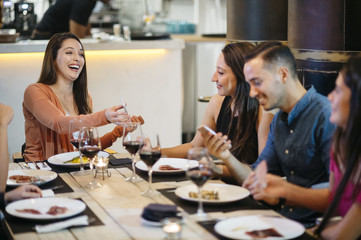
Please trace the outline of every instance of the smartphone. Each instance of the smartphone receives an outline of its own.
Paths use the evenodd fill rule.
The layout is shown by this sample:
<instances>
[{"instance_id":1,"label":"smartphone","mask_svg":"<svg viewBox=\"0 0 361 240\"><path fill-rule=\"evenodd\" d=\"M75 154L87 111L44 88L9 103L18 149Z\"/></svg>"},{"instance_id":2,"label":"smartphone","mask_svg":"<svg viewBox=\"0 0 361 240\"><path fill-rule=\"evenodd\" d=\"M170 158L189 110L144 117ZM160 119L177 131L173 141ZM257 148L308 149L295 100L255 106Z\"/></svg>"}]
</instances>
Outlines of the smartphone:
<instances>
[{"instance_id":1,"label":"smartphone","mask_svg":"<svg viewBox=\"0 0 361 240\"><path fill-rule=\"evenodd\" d=\"M201 125L197 127L197 130L203 134L205 135L208 134L209 131L212 135L216 135L216 132L207 126L203 125Z\"/></svg>"}]
</instances>

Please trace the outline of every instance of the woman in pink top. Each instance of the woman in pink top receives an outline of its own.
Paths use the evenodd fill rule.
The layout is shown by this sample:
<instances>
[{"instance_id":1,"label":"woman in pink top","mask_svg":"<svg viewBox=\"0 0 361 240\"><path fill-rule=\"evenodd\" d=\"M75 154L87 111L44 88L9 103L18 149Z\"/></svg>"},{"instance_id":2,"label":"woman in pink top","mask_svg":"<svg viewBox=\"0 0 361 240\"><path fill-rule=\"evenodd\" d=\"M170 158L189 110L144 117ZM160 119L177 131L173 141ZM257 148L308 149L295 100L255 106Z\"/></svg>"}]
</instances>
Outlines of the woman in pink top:
<instances>
[{"instance_id":1,"label":"woman in pink top","mask_svg":"<svg viewBox=\"0 0 361 240\"><path fill-rule=\"evenodd\" d=\"M270 204L275 205L280 202L285 201L290 205L307 207L321 212L325 212L324 217L320 224L315 229L315 234L320 236L324 239L361 239L361 233L361 124L361 56L355 56L350 58L340 73L336 81L336 87L328 97L331 103L332 113L330 117L330 121L338 126L334 136L331 154L329 188L323 189L307 189L289 183L276 176L269 174L266 176L261 173L265 172L265 164L255 170L245 184L246 187L249 187L254 198L258 200L264 200ZM329 220L335 216L341 216L343 219L337 222Z\"/></svg>"},{"instance_id":2,"label":"woman in pink top","mask_svg":"<svg viewBox=\"0 0 361 240\"><path fill-rule=\"evenodd\" d=\"M82 119L83 126L101 126L111 123L119 124L120 122L129 120L129 116L122 108L122 106L114 106L98 112L92 113L92 101L87 88L87 77L86 64L83 47L80 41L74 34L68 33L56 34L50 39L46 49L41 72L40 77L37 83L29 85L24 93L23 110L25 122L26 147L24 153L24 157L26 161L41 161L47 159L53 155L74 150L70 142L68 135L70 120L77 118ZM101 138L101 144L103 148L109 147L116 139L122 135L122 127L116 126L113 131L106 134ZM137 117L133 116L130 120L144 123L142 117Z\"/></svg>"}]
</instances>

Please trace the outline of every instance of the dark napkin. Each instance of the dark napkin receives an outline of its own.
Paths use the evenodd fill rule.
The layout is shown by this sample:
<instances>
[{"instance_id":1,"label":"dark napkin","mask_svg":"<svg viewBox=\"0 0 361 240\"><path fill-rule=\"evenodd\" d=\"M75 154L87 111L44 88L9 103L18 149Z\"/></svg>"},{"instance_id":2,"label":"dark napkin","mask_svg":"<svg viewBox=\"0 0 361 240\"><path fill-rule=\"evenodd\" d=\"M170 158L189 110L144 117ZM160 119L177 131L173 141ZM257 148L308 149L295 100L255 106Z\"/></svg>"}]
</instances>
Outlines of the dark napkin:
<instances>
[{"instance_id":1,"label":"dark napkin","mask_svg":"<svg viewBox=\"0 0 361 240\"><path fill-rule=\"evenodd\" d=\"M158 204L150 204L143 209L142 218L149 221L158 222L162 220L163 218L172 217L177 217L177 207L176 205Z\"/></svg>"},{"instance_id":2,"label":"dark napkin","mask_svg":"<svg viewBox=\"0 0 361 240\"><path fill-rule=\"evenodd\" d=\"M127 164L133 163L131 162L133 161L129 158L124 158L114 159L116 158L112 159L110 157L109 161L111 165L115 166Z\"/></svg>"}]
</instances>

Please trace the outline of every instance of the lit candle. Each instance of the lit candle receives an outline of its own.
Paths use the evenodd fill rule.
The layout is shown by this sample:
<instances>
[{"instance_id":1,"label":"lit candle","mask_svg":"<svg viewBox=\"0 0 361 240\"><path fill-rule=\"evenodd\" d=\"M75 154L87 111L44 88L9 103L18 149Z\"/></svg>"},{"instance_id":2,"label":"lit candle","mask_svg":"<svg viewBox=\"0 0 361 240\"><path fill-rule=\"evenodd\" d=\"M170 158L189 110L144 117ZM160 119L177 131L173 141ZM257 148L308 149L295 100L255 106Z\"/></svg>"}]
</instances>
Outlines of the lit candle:
<instances>
[{"instance_id":1,"label":"lit candle","mask_svg":"<svg viewBox=\"0 0 361 240\"><path fill-rule=\"evenodd\" d=\"M166 238L171 240L180 239L181 237L181 228L180 219L176 218L169 218L164 220L163 219L164 227L163 225L163 230L166 234Z\"/></svg>"},{"instance_id":2,"label":"lit candle","mask_svg":"<svg viewBox=\"0 0 361 240\"><path fill-rule=\"evenodd\" d=\"M107 169L108 162L107 160L109 159L100 157L99 159L98 157L98 160L95 165L98 172L105 172Z\"/></svg>"}]
</instances>

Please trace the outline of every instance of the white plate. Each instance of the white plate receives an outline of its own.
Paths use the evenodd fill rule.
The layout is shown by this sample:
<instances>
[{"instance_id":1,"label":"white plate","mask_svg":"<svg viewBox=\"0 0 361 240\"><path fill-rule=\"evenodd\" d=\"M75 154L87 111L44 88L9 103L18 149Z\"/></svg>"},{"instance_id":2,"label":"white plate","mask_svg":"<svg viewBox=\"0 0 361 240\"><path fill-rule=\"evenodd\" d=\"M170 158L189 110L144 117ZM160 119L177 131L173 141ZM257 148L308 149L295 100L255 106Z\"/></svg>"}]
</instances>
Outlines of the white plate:
<instances>
[{"instance_id":1,"label":"white plate","mask_svg":"<svg viewBox=\"0 0 361 240\"><path fill-rule=\"evenodd\" d=\"M246 189L242 187L234 185L224 184L207 183L203 186L203 190L213 191L217 191L219 195L219 199L217 200L211 200L203 199L203 203L209 203L218 204L231 202L235 201L240 200L249 196L250 192ZM189 191L198 192L197 187L196 185L192 184L190 185L180 187L175 190L175 194L179 197L185 200L196 202L198 202L198 199L189 197Z\"/></svg>"},{"instance_id":2,"label":"white plate","mask_svg":"<svg viewBox=\"0 0 361 240\"><path fill-rule=\"evenodd\" d=\"M38 177L45 181L36 183L34 184L39 185L52 181L57 177L57 173L53 172L54 171L42 170L10 170L8 173L7 185L10 186L18 186L28 184L30 183L16 183L16 181L14 180L10 180L9 178L14 175L22 175Z\"/></svg>"},{"instance_id":3,"label":"white plate","mask_svg":"<svg viewBox=\"0 0 361 240\"><path fill-rule=\"evenodd\" d=\"M27 199L16 201L11 203L6 206L6 210L10 215L21 218L41 220L48 220L59 219L68 217L73 216L80 213L84 211L86 207L85 203L79 200L72 199L68 198L59 198L53 197L55 198L45 198ZM45 213L53 206L65 207L68 209L65 213L56 215L52 215ZM16 211L22 209L33 209L38 210L41 214L24 213Z\"/></svg>"},{"instance_id":4,"label":"white plate","mask_svg":"<svg viewBox=\"0 0 361 240\"><path fill-rule=\"evenodd\" d=\"M70 152L58 154L51 157L48 160L49 163L60 166L65 167L77 168L80 167L80 163L63 163L70 160L71 160L75 157L79 156L79 152L77 151L73 152ZM101 151L97 154L100 157L108 157L109 155L107 152ZM83 165L88 165L88 163L87 163Z\"/></svg>"},{"instance_id":5,"label":"white plate","mask_svg":"<svg viewBox=\"0 0 361 240\"><path fill-rule=\"evenodd\" d=\"M164 174L181 173L185 171L188 167L189 163L190 167L194 167L198 166L198 161L194 160L190 160L181 158L160 158L153 166L153 174ZM148 166L142 161L138 161L135 166L140 170L144 171L148 171ZM178 170L160 170L158 167L162 165L169 165L175 168L181 168Z\"/></svg>"},{"instance_id":6,"label":"white plate","mask_svg":"<svg viewBox=\"0 0 361 240\"><path fill-rule=\"evenodd\" d=\"M292 239L297 237L303 234L305 230L303 226L298 222L281 217L269 217L257 215L252 215L250 216L243 216L226 219L221 221L216 224L214 228L216 232L223 236L233 239L253 239L252 237L246 234L246 232L271 228L275 229L279 233L284 237L271 237L261 238L266 240L275 239Z\"/></svg>"}]
</instances>

